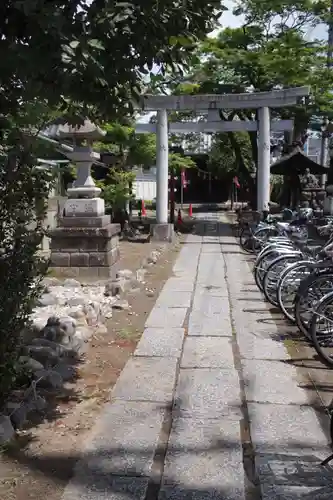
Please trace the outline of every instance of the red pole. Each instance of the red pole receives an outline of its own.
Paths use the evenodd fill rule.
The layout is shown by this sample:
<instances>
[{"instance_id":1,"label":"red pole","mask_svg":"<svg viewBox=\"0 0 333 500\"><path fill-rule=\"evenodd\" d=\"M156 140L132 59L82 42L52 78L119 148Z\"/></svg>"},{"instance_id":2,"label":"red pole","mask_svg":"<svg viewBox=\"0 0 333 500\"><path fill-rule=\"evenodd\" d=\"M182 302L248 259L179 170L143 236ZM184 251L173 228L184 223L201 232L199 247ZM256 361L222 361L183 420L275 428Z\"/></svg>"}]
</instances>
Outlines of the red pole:
<instances>
[{"instance_id":1,"label":"red pole","mask_svg":"<svg viewBox=\"0 0 333 500\"><path fill-rule=\"evenodd\" d=\"M188 211L189 217L191 217L193 216L193 212L192 205L190 202L189 209L189 213Z\"/></svg>"},{"instance_id":2,"label":"red pole","mask_svg":"<svg viewBox=\"0 0 333 500\"><path fill-rule=\"evenodd\" d=\"M145 205L144 200L142 200L141 211L141 215L145 217L147 215Z\"/></svg>"}]
</instances>

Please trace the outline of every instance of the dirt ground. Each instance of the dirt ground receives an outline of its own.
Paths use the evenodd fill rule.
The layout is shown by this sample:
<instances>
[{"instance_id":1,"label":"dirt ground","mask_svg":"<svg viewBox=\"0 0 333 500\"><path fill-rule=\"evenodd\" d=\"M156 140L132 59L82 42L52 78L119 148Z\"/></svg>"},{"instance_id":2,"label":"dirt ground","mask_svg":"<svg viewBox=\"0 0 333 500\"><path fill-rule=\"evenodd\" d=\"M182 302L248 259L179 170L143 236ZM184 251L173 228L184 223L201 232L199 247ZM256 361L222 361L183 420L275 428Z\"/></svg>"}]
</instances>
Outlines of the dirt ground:
<instances>
[{"instance_id":1,"label":"dirt ground","mask_svg":"<svg viewBox=\"0 0 333 500\"><path fill-rule=\"evenodd\" d=\"M75 383L67 384L62 394L47 394L49 406L42 419L30 422L19 434L16 444L3 451L0 455L0 500L60 500L65 486L72 475L75 464L80 457L80 449L103 405L109 398L110 392L126 362L134 351L143 331L145 322L163 285L172 273L172 268L180 247L180 243L169 247L160 257L157 264L147 270L145 289L126 297L131 307L129 311L114 311L113 317L107 322L107 332L102 330L96 332L89 346L88 352L83 363L77 367L77 379ZM157 245L153 243L137 243L121 242L121 258L119 264L120 269L138 270L142 261Z\"/></svg>"}]
</instances>

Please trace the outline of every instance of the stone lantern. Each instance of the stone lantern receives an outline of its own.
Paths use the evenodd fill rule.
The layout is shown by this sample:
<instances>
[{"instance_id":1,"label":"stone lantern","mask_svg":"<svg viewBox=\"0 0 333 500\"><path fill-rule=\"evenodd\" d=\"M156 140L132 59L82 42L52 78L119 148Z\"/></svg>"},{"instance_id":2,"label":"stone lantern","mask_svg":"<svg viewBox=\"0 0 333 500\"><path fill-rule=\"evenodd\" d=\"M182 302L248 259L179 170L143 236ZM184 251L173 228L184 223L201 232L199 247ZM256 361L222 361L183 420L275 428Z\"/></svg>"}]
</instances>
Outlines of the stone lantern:
<instances>
[{"instance_id":1,"label":"stone lantern","mask_svg":"<svg viewBox=\"0 0 333 500\"><path fill-rule=\"evenodd\" d=\"M105 215L105 207L104 200L100 197L101 189L96 186L91 174L91 168L94 162L100 158L98 153L93 152L92 147L93 142L102 139L105 134L100 128L87 119L82 126L75 127L66 123L57 126L52 135L58 139L71 140L73 144L73 151L65 154L75 165L77 170L77 177L72 187L67 190L67 199L64 206L63 216L59 220L59 225L51 234L51 266L57 275L70 276L84 279L99 278L107 278L111 276L113 264L119 259L119 241L120 225L111 223L110 215Z\"/></svg>"}]
</instances>

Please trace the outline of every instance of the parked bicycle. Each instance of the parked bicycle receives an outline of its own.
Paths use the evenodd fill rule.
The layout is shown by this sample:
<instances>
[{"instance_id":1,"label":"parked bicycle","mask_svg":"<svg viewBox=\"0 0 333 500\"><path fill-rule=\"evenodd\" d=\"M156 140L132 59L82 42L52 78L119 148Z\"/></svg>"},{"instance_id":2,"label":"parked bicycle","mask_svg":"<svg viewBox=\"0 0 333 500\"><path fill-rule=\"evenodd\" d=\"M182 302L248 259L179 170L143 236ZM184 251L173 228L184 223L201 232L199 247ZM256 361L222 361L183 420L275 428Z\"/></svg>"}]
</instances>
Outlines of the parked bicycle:
<instances>
[{"instance_id":1,"label":"parked bicycle","mask_svg":"<svg viewBox=\"0 0 333 500\"><path fill-rule=\"evenodd\" d=\"M321 360L333 366L333 221L329 220L326 225L317 229L318 237L323 239L322 243L308 239L308 229L310 222L303 217L299 217L290 222L281 222L270 220L260 224L252 232L252 251L257 253L253 269L256 284L263 293L266 300L275 306L280 308L285 317L297 325L304 336L312 342Z\"/></svg>"},{"instance_id":2,"label":"parked bicycle","mask_svg":"<svg viewBox=\"0 0 333 500\"><path fill-rule=\"evenodd\" d=\"M329 366L333 366L333 220L328 220L326 224L317 229L318 235L323 241L314 241L309 239L307 227L308 223L299 219L300 223L282 223L275 220L270 220L247 229L247 242L244 236L246 228L240 238L240 244L245 251L257 254L253 269L255 280L267 301L281 310L287 320L297 325L300 331L313 345L321 361ZM333 444L333 408L330 408L330 427L331 441ZM326 465L333 460L333 454L323 461L321 465Z\"/></svg>"}]
</instances>

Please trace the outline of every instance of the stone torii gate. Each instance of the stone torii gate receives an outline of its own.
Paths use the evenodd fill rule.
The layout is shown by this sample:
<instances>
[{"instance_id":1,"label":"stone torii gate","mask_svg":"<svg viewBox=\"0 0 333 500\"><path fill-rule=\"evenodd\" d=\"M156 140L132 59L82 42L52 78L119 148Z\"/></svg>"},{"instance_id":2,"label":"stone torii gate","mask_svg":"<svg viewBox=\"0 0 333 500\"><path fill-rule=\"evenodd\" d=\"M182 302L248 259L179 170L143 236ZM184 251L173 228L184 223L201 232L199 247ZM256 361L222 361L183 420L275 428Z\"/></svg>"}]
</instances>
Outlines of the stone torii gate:
<instances>
[{"instance_id":1,"label":"stone torii gate","mask_svg":"<svg viewBox=\"0 0 333 500\"><path fill-rule=\"evenodd\" d=\"M270 131L279 131L290 130L294 127L292 120L279 120L270 122L270 108L286 107L295 105L299 98L308 96L310 92L309 86L274 91L237 94L205 95L185 95L175 96L147 95L142 97L142 109L147 112L154 111L158 112L156 124L136 124L136 133L156 133L157 144L156 159L157 175L156 179L157 185L156 215L158 235L167 237L171 228L167 229L168 223L168 132L183 133L194 132L203 133L235 131L258 131L258 211L267 211L270 198ZM224 122L220 120L218 109L258 109L258 121L236 121ZM167 114L168 110L177 111L193 111L207 115L206 121L169 123Z\"/></svg>"}]
</instances>

